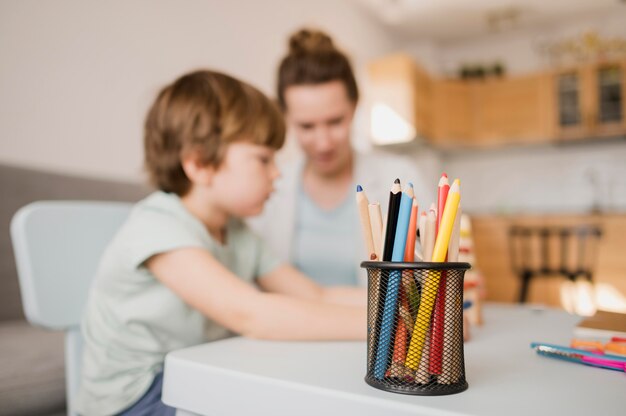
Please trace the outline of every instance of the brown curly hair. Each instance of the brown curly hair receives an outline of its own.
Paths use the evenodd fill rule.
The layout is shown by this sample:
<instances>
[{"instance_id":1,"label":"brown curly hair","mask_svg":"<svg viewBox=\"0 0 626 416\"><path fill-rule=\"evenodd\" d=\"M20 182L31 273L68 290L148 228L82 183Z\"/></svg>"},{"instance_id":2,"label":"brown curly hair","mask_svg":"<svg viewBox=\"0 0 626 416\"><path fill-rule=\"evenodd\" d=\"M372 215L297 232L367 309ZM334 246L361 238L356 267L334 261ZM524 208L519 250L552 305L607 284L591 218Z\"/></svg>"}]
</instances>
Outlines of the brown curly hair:
<instances>
[{"instance_id":1,"label":"brown curly hair","mask_svg":"<svg viewBox=\"0 0 626 416\"><path fill-rule=\"evenodd\" d=\"M335 81L341 81L345 86L349 99L356 104L359 97L358 89L352 67L348 58L343 52L336 48L330 36L321 31L310 29L301 29L292 35L289 40L289 51L280 63L277 82L277 93L278 101L283 111L287 109L284 94L287 88L294 85L312 85Z\"/></svg>"},{"instance_id":2,"label":"brown curly hair","mask_svg":"<svg viewBox=\"0 0 626 416\"><path fill-rule=\"evenodd\" d=\"M171 84L162 89L149 111L145 120L144 137L145 166L152 184L162 191L175 193L182 196L189 191L191 184L182 167L182 159L193 151L201 164L217 166L222 162L228 145L235 142L244 141L267 146L277 150L281 148L285 139L285 127L282 115L276 105L257 89L243 82L222 73L206 70L200 70L182 76Z\"/></svg>"}]
</instances>

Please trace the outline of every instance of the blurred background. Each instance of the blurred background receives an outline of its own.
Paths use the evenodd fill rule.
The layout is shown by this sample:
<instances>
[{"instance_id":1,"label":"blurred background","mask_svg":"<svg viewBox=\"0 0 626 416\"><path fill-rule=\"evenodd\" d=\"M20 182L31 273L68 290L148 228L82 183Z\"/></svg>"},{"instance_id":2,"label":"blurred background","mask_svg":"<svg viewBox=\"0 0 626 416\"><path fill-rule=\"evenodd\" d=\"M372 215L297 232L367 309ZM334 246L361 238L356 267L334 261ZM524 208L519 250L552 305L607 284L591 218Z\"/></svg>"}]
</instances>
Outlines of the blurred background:
<instances>
[{"instance_id":1,"label":"blurred background","mask_svg":"<svg viewBox=\"0 0 626 416\"><path fill-rule=\"evenodd\" d=\"M509 250L510 226L529 223L544 226L592 224L602 228L600 248L594 258L594 280L607 284L604 304L613 309L626 308L625 261L618 252L626 239L626 105L626 3L616 0L482 0L470 1L457 0L229 1L80 1L76 0L30 1L0 1L0 160L3 165L77 177L142 184L141 154L142 121L147 107L160 87L182 73L198 67L215 68L245 79L273 97L276 65L286 48L287 35L304 25L325 29L352 58L363 94L355 123L355 147L367 151L378 148L410 155L434 189L441 171L462 179L464 211L471 215L477 262L486 280L488 299L513 302L518 295L519 279L512 270ZM547 286L530 293L530 299L560 305ZM287 160L298 151L290 140L279 156Z\"/></svg>"},{"instance_id":2,"label":"blurred background","mask_svg":"<svg viewBox=\"0 0 626 416\"><path fill-rule=\"evenodd\" d=\"M145 194L142 166L142 125L145 113L160 87L183 73L201 67L221 70L253 84L273 97L276 67L287 46L288 35L305 25L326 30L352 58L362 95L355 122L354 146L363 151L385 150L410 156L419 167L434 193L441 171L462 181L462 205L471 220L465 233L467 258L472 260L488 301L515 302L521 299L524 278L533 279L523 300L561 307L585 315L598 308L626 312L626 188L626 3L620 0L322 0L311 1L123 0L100 1L68 0L0 0L0 338L14 340L24 322L8 231L10 218L18 207L36 199L136 199ZM11 414L42 414L55 403L62 407L62 383L30 394L45 402L38 408L23 411L34 402L20 392L22 369L9 372L14 351L24 350L22 343L0 345L0 355L7 378L0 378L0 404L23 397ZM292 139L278 157L287 161L298 152ZM40 370L32 379L45 379ZM62 378L61 363L54 374ZM60 354L61 341L52 344Z\"/></svg>"}]
</instances>

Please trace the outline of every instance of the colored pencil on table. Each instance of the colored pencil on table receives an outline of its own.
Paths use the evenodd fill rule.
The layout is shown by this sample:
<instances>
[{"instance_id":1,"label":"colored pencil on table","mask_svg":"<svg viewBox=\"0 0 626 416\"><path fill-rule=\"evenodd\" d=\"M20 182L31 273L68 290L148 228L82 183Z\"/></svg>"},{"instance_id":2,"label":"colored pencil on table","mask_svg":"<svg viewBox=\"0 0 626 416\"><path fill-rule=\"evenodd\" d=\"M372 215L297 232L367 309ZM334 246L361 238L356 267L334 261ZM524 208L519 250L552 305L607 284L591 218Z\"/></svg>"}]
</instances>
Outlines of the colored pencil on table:
<instances>
[{"instance_id":1,"label":"colored pencil on table","mask_svg":"<svg viewBox=\"0 0 626 416\"><path fill-rule=\"evenodd\" d=\"M401 272L398 270L390 270L389 276L383 304L383 311L376 353L376 359L374 367L374 377L380 379L384 377L388 365L389 351L394 329L394 320L400 287L401 279ZM396 231L395 231L391 261L395 261L399 262L403 261L409 221L410 219L412 200L406 193L402 193L400 205L396 220ZM391 221L388 225L388 231L392 223Z\"/></svg>"},{"instance_id":2,"label":"colored pencil on table","mask_svg":"<svg viewBox=\"0 0 626 416\"><path fill-rule=\"evenodd\" d=\"M434 298L423 294L436 294L439 285L440 273L436 271L431 271L425 282L420 302L418 314L414 327L405 364L408 368L417 369L423 352L424 343L434 304ZM449 242L455 218L460 200L460 183L457 178L452 185L449 191L440 226L433 251L432 258L432 262L443 262L446 256Z\"/></svg>"},{"instance_id":3,"label":"colored pencil on table","mask_svg":"<svg viewBox=\"0 0 626 416\"><path fill-rule=\"evenodd\" d=\"M429 370L431 374L441 375L442 367L443 344L444 332L445 310L446 282L446 272L442 271L436 298L432 321L432 333L430 347L430 357ZM438 204L436 230L438 234L439 227L450 187L447 175L444 171L438 183Z\"/></svg>"}]
</instances>

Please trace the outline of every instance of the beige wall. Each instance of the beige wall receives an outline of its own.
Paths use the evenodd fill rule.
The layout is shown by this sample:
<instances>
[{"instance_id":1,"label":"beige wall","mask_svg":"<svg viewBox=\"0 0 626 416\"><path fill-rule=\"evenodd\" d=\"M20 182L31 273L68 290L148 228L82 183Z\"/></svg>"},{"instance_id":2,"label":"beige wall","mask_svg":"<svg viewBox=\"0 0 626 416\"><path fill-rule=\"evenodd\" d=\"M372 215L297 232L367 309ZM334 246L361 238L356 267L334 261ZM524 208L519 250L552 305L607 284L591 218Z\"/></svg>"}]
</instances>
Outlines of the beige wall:
<instances>
[{"instance_id":1,"label":"beige wall","mask_svg":"<svg viewBox=\"0 0 626 416\"><path fill-rule=\"evenodd\" d=\"M358 68L367 60L391 50L393 40L384 28L349 1L318 0L310 1L270 0L266 1L170 0L124 0L102 1L62 0L3 0L0 5L0 162L90 176L141 181L141 144L142 122L147 107L160 87L185 71L200 67L211 67L233 74L258 86L268 94L273 90L275 66L286 47L286 35L306 23L327 29L351 53Z\"/></svg>"}]
</instances>

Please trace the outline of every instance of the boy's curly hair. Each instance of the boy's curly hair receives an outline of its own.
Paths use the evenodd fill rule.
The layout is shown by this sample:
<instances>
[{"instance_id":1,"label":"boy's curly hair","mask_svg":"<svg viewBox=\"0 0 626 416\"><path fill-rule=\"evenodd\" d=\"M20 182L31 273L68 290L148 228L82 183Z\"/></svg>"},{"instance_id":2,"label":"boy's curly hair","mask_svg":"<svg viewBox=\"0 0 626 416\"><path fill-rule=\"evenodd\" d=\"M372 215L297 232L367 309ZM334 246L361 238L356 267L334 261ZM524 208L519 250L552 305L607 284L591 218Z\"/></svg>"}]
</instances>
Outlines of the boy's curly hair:
<instances>
[{"instance_id":1,"label":"boy's curly hair","mask_svg":"<svg viewBox=\"0 0 626 416\"><path fill-rule=\"evenodd\" d=\"M276 105L258 90L250 85L222 73L206 70L200 70L184 75L163 89L153 104L146 117L144 138L145 166L152 184L162 191L175 193L182 197L189 191L191 184L182 167L182 159L193 151L200 162L207 165L219 166L223 160L227 146L231 143L243 141L268 146L276 150L281 148L285 139L285 125L281 114Z\"/></svg>"}]
</instances>

